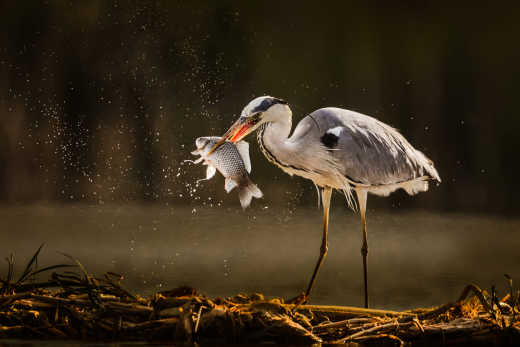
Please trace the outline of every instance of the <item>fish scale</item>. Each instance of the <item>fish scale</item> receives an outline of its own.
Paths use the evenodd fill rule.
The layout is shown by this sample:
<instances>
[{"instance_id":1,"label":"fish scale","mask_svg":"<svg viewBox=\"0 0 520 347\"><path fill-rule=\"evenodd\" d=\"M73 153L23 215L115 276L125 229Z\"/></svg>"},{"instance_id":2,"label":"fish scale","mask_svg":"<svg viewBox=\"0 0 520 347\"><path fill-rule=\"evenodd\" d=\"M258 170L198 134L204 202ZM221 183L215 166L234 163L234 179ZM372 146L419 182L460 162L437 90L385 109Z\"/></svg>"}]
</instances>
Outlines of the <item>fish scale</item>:
<instances>
[{"instance_id":1,"label":"fish scale","mask_svg":"<svg viewBox=\"0 0 520 347\"><path fill-rule=\"evenodd\" d=\"M221 146L208 157L211 161L215 162L215 166L219 167L222 172L224 176L235 176L244 175L246 171L243 161L235 146L231 142L226 142Z\"/></svg>"},{"instance_id":2,"label":"fish scale","mask_svg":"<svg viewBox=\"0 0 520 347\"><path fill-rule=\"evenodd\" d=\"M207 180L211 179L217 170L225 177L225 189L228 192L238 186L239 199L241 204L244 209L249 206L253 197L260 199L263 195L259 188L251 181L248 174L251 170L251 166L249 156L249 145L244 141L238 142L235 146L234 142L226 141L208 156L210 149L221 139L218 137L200 137L196 139L197 149L192 154L202 156L193 163L200 163L202 160L208 167L205 179L198 180Z\"/></svg>"}]
</instances>

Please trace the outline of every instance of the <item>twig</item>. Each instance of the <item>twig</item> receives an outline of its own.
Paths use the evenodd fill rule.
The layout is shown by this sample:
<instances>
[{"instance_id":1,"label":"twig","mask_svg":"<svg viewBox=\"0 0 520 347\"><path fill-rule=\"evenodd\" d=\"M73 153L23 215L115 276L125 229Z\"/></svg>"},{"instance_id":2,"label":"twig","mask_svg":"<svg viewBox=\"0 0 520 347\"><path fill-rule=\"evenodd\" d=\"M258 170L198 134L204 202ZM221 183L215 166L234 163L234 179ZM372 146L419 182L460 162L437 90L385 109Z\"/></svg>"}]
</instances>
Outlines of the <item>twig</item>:
<instances>
[{"instance_id":1,"label":"twig","mask_svg":"<svg viewBox=\"0 0 520 347\"><path fill-rule=\"evenodd\" d=\"M378 339L377 340L385 339L385 338L399 342L400 346L402 346L405 344L404 341L397 336L390 334L378 334L376 335L368 335L357 338L356 341L361 341L374 340Z\"/></svg>"},{"instance_id":2,"label":"twig","mask_svg":"<svg viewBox=\"0 0 520 347\"><path fill-rule=\"evenodd\" d=\"M347 341L351 341L358 338L368 334L377 332L381 332L387 329L395 327L407 327L415 323L411 322L405 323L400 325L398 321L393 321L393 322L381 325L376 326L372 328L364 330L361 331L348 336L344 338L334 342L335 343L346 343Z\"/></svg>"},{"instance_id":3,"label":"twig","mask_svg":"<svg viewBox=\"0 0 520 347\"><path fill-rule=\"evenodd\" d=\"M300 305L297 310L309 310L314 312L327 313L336 315L359 316L387 316L391 317L402 316L410 316L415 317L416 315L412 313L406 312L395 311L375 309L369 309L356 307L344 306L318 305ZM291 311L295 305L290 304L288 305L282 305Z\"/></svg>"},{"instance_id":4,"label":"twig","mask_svg":"<svg viewBox=\"0 0 520 347\"><path fill-rule=\"evenodd\" d=\"M200 320L203 307L202 304L199 308L197 315L197 318L195 324L194 331L195 335L198 331L199 324Z\"/></svg>"},{"instance_id":5,"label":"twig","mask_svg":"<svg viewBox=\"0 0 520 347\"><path fill-rule=\"evenodd\" d=\"M320 331L329 329L346 328L350 329L351 325L355 325L361 323L377 324L381 322L381 318L377 317L373 317L369 318L353 318L336 322L329 323L312 326L312 331Z\"/></svg>"}]
</instances>

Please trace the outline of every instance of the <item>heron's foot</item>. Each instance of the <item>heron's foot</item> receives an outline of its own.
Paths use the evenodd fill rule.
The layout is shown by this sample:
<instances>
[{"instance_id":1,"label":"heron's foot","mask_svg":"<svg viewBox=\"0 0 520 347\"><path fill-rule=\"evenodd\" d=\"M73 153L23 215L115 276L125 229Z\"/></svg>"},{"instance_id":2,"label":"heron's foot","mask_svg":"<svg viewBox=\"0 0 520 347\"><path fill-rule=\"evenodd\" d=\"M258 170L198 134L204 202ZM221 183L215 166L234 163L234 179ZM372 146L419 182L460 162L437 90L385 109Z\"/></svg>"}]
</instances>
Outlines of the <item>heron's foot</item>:
<instances>
[{"instance_id":1,"label":"heron's foot","mask_svg":"<svg viewBox=\"0 0 520 347\"><path fill-rule=\"evenodd\" d=\"M286 301L287 304L294 304L295 306L295 308L306 303L308 303L307 302L309 298L306 294L302 292L302 293L295 297L287 300Z\"/></svg>"}]
</instances>

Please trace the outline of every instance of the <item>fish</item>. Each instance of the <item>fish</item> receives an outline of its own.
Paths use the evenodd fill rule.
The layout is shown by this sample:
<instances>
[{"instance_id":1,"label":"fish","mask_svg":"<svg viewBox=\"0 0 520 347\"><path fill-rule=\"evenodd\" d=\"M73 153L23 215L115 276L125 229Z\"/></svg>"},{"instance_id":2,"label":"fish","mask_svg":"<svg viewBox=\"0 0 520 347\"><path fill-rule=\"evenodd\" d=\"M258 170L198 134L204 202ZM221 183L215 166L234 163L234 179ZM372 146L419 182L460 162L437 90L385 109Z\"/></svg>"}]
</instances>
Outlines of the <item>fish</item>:
<instances>
[{"instance_id":1,"label":"fish","mask_svg":"<svg viewBox=\"0 0 520 347\"><path fill-rule=\"evenodd\" d=\"M220 137L214 136L198 137L195 142L197 149L190 154L201 156L196 161L189 161L196 164L202 162L207 166L206 177L197 181L198 182L211 179L215 174L217 170L225 177L225 183L224 187L227 193L237 187L240 204L244 210L251 204L252 198L262 198L264 193L255 185L248 175L251 171L251 163L249 155L249 144L245 141L239 141L236 144L230 141L225 142L212 153L209 156L208 153L211 149L220 139Z\"/></svg>"}]
</instances>

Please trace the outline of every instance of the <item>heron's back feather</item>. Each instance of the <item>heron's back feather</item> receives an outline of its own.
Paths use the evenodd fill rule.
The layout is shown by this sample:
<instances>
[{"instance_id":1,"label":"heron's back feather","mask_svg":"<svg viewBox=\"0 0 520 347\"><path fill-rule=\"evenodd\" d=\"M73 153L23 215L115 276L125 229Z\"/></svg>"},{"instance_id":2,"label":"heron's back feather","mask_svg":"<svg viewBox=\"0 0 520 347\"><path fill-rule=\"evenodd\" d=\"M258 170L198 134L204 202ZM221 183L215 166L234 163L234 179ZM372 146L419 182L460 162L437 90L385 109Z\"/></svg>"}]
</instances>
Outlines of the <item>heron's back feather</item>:
<instances>
[{"instance_id":1,"label":"heron's back feather","mask_svg":"<svg viewBox=\"0 0 520 347\"><path fill-rule=\"evenodd\" d=\"M419 178L426 177L440 182L440 178L432 162L421 152L417 150L395 129L371 117L355 112L343 109L330 107L317 110L300 121L289 140L295 143L322 143L338 166L344 176L355 185L367 187L370 192L386 194L401 187L411 194L427 189L427 182L421 179L416 182L414 188L412 183L402 186L398 184L411 181L415 182Z\"/></svg>"}]
</instances>

